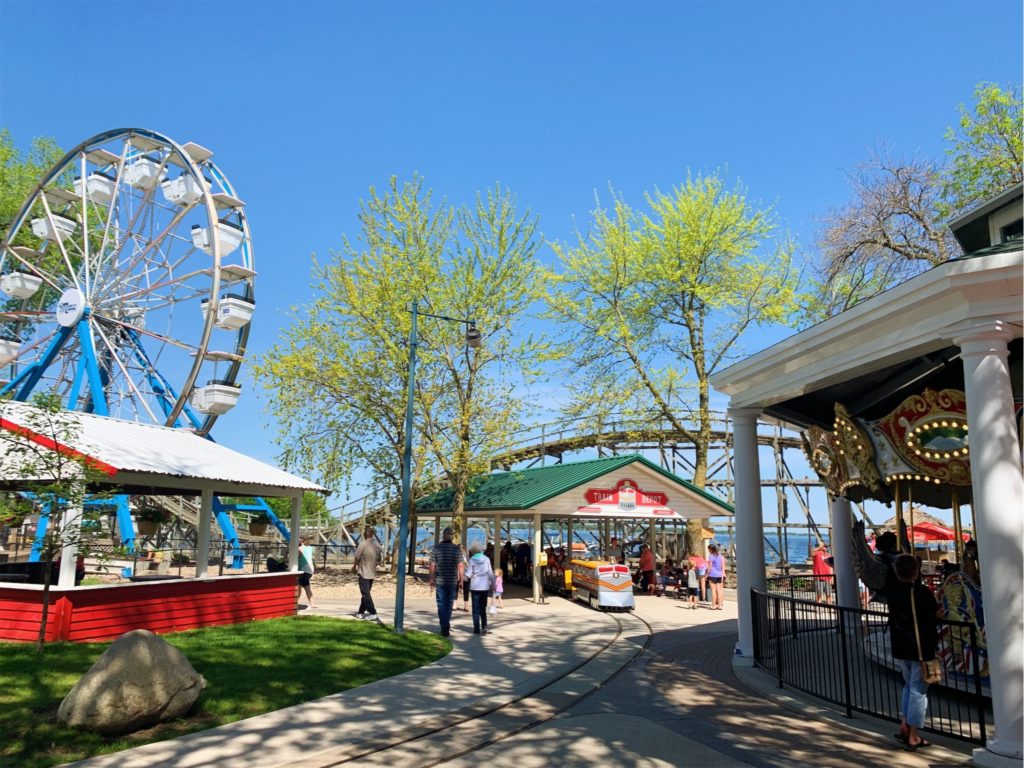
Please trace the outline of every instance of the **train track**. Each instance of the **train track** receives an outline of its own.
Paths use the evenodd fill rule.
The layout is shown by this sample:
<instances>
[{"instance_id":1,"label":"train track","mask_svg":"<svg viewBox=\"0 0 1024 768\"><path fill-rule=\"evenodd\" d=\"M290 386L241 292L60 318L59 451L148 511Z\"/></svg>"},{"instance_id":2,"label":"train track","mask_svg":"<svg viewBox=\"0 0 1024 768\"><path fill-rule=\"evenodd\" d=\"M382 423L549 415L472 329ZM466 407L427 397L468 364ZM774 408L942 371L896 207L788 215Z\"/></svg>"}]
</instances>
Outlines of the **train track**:
<instances>
[{"instance_id":1,"label":"train track","mask_svg":"<svg viewBox=\"0 0 1024 768\"><path fill-rule=\"evenodd\" d=\"M617 628L613 637L558 678L499 703L486 699L477 704L402 730L401 734L386 734L354 744L318 753L287 764L286 768L331 768L335 766L386 765L416 766L422 768L440 765L514 737L539 726L566 712L605 688L646 652L654 637L653 629L647 621L633 613L625 614L607 614L616 621ZM645 638L641 644L624 641L624 633L639 623L645 628Z\"/></svg>"}]
</instances>

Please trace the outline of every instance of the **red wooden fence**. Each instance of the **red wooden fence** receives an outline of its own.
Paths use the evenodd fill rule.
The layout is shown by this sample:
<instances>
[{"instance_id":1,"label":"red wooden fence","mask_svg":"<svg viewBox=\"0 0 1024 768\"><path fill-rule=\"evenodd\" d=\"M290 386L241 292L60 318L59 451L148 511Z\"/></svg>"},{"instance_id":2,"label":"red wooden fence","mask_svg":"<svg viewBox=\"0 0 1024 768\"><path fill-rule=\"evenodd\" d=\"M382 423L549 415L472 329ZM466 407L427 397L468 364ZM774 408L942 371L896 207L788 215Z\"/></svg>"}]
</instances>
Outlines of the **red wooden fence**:
<instances>
[{"instance_id":1,"label":"red wooden fence","mask_svg":"<svg viewBox=\"0 0 1024 768\"><path fill-rule=\"evenodd\" d=\"M186 579L60 589L51 586L46 641L97 642L111 640L132 629L146 629L159 634L217 625L234 624L295 614L297 573L283 573L220 577L200 580ZM0 589L0 640L35 641L38 635L42 609L42 588L35 585L2 585Z\"/></svg>"}]
</instances>

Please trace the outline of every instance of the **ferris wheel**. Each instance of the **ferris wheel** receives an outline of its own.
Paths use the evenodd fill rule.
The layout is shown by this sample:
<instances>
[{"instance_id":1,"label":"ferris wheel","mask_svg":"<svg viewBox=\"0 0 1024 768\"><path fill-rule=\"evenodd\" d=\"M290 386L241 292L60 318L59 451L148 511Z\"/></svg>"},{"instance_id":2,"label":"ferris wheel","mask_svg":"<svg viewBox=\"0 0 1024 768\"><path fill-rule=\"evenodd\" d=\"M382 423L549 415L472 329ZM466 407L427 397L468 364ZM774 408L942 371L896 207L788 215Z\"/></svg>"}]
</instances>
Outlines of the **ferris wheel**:
<instances>
[{"instance_id":1,"label":"ferris wheel","mask_svg":"<svg viewBox=\"0 0 1024 768\"><path fill-rule=\"evenodd\" d=\"M230 410L240 397L238 378L255 305L253 252L243 202L211 159L213 152L195 143L178 144L155 131L130 128L107 131L88 139L67 153L44 177L29 196L0 243L0 393L22 401L41 391L59 396L69 409L147 423L188 428L207 436L219 416Z\"/></svg>"}]
</instances>

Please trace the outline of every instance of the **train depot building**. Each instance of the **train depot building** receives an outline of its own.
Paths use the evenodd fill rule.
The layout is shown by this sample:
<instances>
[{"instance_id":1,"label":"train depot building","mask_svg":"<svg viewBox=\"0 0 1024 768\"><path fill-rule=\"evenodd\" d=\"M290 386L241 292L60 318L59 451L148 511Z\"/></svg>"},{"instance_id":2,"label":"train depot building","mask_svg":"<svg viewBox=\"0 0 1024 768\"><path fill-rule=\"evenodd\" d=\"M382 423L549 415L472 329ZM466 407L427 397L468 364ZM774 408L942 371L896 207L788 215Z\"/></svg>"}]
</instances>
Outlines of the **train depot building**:
<instances>
[{"instance_id":1,"label":"train depot building","mask_svg":"<svg viewBox=\"0 0 1024 768\"><path fill-rule=\"evenodd\" d=\"M662 551L666 540L682 541L686 522L690 519L731 518L734 508L716 496L701 489L636 453L529 469L498 472L473 479L463 505L467 526L482 526L494 542L494 558L496 568L501 547L507 540L505 531L518 527L530 528L533 568L532 589L535 602L540 600L544 585L540 554L545 551L553 537L560 545L581 540L577 533L584 527L597 538L604 553L612 537L624 538L624 532L639 530L655 552ZM440 535L442 521L452 516L453 490L445 489L416 502L413 529L432 519L436 537Z\"/></svg>"}]
</instances>

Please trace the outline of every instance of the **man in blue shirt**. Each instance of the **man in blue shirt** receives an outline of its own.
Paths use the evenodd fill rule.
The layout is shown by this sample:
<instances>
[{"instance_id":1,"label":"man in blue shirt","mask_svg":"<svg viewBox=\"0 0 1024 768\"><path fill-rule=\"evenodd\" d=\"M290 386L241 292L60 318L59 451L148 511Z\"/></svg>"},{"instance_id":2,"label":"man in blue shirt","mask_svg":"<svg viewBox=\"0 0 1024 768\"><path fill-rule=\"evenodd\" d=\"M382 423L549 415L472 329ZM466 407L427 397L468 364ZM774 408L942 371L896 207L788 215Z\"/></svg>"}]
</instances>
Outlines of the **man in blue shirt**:
<instances>
[{"instance_id":1,"label":"man in blue shirt","mask_svg":"<svg viewBox=\"0 0 1024 768\"><path fill-rule=\"evenodd\" d=\"M436 602L442 637L450 636L450 625L453 605L463 578L464 564L461 551L457 545L453 543L454 529L446 526L442 534L442 540L431 551L429 565L430 576L429 581L431 589L435 590Z\"/></svg>"}]
</instances>

